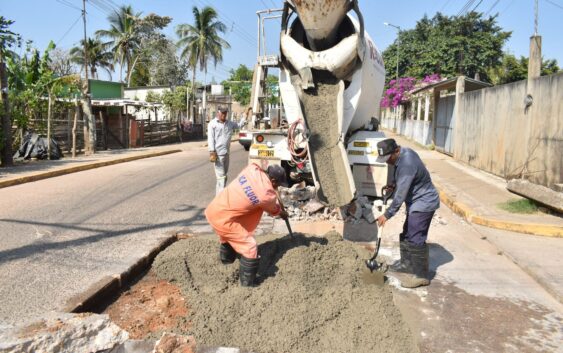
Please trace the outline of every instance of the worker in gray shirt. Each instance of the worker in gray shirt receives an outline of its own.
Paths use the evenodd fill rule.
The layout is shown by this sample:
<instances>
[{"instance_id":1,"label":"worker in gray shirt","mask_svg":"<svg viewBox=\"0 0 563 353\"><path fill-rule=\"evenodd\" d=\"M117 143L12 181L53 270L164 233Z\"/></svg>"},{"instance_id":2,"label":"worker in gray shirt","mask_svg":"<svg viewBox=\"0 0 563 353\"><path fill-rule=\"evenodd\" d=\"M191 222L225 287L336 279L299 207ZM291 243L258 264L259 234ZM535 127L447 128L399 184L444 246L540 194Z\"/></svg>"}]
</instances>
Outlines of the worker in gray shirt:
<instances>
[{"instance_id":1,"label":"worker in gray shirt","mask_svg":"<svg viewBox=\"0 0 563 353\"><path fill-rule=\"evenodd\" d=\"M210 162L214 163L215 172L217 181L216 184L216 195L220 193L224 188L227 182L227 176L229 165L229 158L231 139L234 130L239 128L238 124L235 122L227 120L228 109L225 107L219 107L217 117L212 120L208 126L208 149L210 153Z\"/></svg>"},{"instance_id":2,"label":"worker in gray shirt","mask_svg":"<svg viewBox=\"0 0 563 353\"><path fill-rule=\"evenodd\" d=\"M433 184L428 171L417 153L409 148L398 146L394 139L387 139L377 143L378 153L378 162L394 166L394 176L395 184L389 187L394 194L392 203L383 214L377 220L379 226L383 226L387 221L397 213L403 203L406 203L407 215L403 227L403 231L400 235L400 247L401 259L391 266L391 270L406 275L401 275L401 286L409 288L429 285L428 272L429 252L427 243L428 231L435 211L439 208L440 202L438 193Z\"/></svg>"}]
</instances>

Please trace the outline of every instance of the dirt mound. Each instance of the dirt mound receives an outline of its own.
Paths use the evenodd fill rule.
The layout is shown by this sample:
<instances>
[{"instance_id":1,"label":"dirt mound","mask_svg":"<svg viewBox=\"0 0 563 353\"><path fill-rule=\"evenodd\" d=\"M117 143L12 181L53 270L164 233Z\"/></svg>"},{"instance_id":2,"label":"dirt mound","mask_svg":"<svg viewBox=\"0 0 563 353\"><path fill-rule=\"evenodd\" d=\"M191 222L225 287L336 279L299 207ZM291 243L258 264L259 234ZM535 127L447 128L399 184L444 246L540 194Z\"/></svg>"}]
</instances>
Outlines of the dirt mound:
<instances>
[{"instance_id":1,"label":"dirt mound","mask_svg":"<svg viewBox=\"0 0 563 353\"><path fill-rule=\"evenodd\" d=\"M213 238L196 238L177 242L159 255L152 266L156 275L179 285L185 295L190 311L188 319L193 325L188 334L194 335L198 345L239 347L260 353L303 352L312 353L343 352L418 352L411 335L394 305L390 288L370 285L363 280L366 270L363 261L367 256L350 243L342 241L338 233L328 233L325 238L297 234L295 238L274 236L260 237L259 253L262 257L258 274L260 278L258 288L241 288L238 282L238 261L231 265L222 265L218 259L218 241Z\"/></svg>"}]
</instances>

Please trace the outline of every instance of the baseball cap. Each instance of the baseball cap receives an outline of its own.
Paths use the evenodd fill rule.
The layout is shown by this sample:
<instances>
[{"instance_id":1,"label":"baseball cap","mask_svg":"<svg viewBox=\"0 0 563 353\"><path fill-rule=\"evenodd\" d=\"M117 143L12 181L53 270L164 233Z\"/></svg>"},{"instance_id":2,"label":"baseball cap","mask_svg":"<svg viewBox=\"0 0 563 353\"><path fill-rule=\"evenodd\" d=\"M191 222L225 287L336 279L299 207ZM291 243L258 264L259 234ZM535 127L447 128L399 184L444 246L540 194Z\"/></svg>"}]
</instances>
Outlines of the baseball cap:
<instances>
[{"instance_id":1,"label":"baseball cap","mask_svg":"<svg viewBox=\"0 0 563 353\"><path fill-rule=\"evenodd\" d=\"M398 145L394 139L386 139L377 143L378 156L376 160L379 163L386 163L389 158L393 152L397 149Z\"/></svg>"},{"instance_id":2,"label":"baseball cap","mask_svg":"<svg viewBox=\"0 0 563 353\"><path fill-rule=\"evenodd\" d=\"M279 165L269 165L267 169L267 173L270 178L276 180L277 184L281 186L286 187L288 186L285 169Z\"/></svg>"}]
</instances>

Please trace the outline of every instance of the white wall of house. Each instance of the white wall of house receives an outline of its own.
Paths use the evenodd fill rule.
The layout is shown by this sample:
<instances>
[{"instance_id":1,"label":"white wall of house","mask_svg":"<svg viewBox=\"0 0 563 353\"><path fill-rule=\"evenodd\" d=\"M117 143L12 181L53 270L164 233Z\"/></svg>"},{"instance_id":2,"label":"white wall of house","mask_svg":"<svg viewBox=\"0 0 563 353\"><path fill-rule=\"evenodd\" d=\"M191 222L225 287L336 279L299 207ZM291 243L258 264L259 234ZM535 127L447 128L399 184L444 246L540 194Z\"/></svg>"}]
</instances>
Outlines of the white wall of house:
<instances>
[{"instance_id":1,"label":"white wall of house","mask_svg":"<svg viewBox=\"0 0 563 353\"><path fill-rule=\"evenodd\" d=\"M171 90L171 87L161 86L157 86L153 87L144 87L124 88L124 98L139 101L146 101L146 98L149 92L156 94L162 95L163 93ZM165 121L170 119L169 114L166 108L163 106L156 109L156 118L154 109L128 107L128 114L132 114L136 115L138 119L149 119L152 121Z\"/></svg>"}]
</instances>

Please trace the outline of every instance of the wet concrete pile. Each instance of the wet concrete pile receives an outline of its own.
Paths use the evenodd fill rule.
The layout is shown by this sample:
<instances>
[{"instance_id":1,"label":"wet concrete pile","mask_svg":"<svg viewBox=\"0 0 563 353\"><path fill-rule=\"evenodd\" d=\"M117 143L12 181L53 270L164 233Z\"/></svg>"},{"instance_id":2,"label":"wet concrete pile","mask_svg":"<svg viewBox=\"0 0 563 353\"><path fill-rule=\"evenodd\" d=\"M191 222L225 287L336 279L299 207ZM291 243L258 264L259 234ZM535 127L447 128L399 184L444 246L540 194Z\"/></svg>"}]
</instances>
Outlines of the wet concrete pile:
<instances>
[{"instance_id":1,"label":"wet concrete pile","mask_svg":"<svg viewBox=\"0 0 563 353\"><path fill-rule=\"evenodd\" d=\"M240 288L238 281L238 261L231 265L222 265L218 260L218 241L213 237L198 237L177 242L159 255L153 265L153 271L159 277L178 285L185 296L189 309L188 320L191 328L186 332L177 332L194 336L198 345L236 347L259 353L306 352L310 353L343 352L365 353L380 352L418 352L412 336L406 327L398 310L394 305L391 290L386 286L376 286L366 281L367 270L363 264L368 252L342 240L338 233L330 233L323 237L306 236L299 234L294 238L269 235L258 239L261 258L257 288Z\"/></svg>"}]
</instances>

